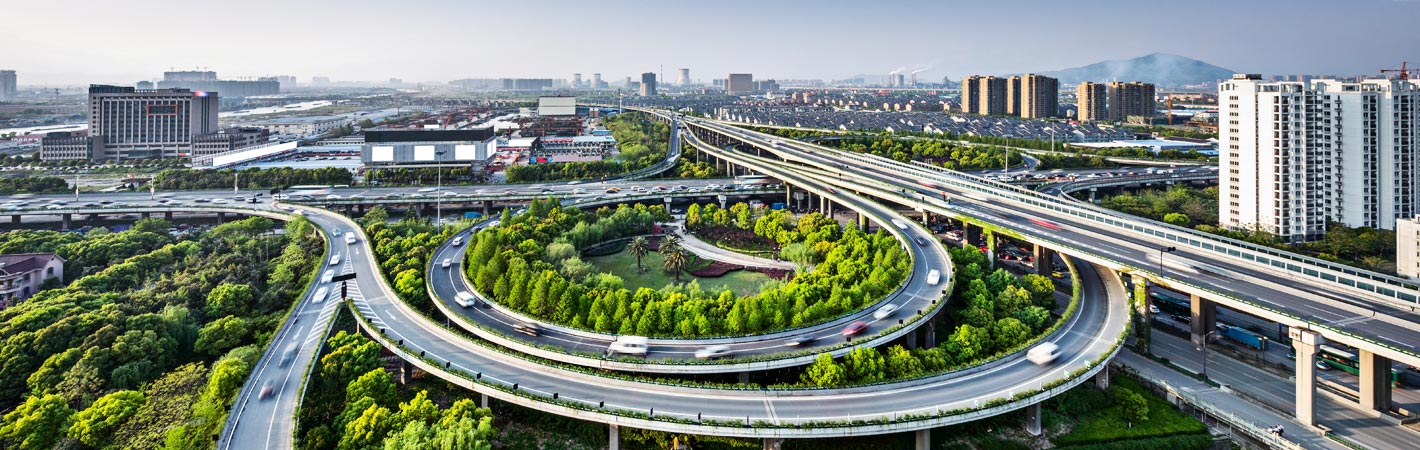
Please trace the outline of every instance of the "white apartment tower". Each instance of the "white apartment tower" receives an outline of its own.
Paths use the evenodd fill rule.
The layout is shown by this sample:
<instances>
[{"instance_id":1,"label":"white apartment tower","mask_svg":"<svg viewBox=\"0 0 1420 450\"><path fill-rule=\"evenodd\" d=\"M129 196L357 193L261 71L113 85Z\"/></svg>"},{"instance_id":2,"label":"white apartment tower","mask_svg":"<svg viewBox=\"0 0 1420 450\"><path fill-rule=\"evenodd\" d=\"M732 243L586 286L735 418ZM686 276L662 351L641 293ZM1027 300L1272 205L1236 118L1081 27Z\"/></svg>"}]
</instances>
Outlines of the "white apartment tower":
<instances>
[{"instance_id":1,"label":"white apartment tower","mask_svg":"<svg viewBox=\"0 0 1420 450\"><path fill-rule=\"evenodd\" d=\"M1290 241L1314 239L1325 233L1328 221L1355 227L1396 228L1397 217L1415 217L1420 199L1420 128L1416 125L1420 107L1420 86L1407 80L1375 79L1362 81L1314 80L1306 82L1264 82L1259 75L1247 74L1219 84L1220 195L1220 224L1233 229L1262 229Z\"/></svg>"}]
</instances>

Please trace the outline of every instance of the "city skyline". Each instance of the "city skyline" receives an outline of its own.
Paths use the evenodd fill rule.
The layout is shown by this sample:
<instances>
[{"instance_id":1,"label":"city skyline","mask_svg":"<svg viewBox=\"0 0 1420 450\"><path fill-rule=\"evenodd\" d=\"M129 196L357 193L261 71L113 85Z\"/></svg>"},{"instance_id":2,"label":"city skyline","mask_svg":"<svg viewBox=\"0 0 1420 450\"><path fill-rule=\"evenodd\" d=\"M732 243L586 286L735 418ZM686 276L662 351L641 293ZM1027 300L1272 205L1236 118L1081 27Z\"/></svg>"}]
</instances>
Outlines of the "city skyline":
<instances>
[{"instance_id":1,"label":"city skyline","mask_svg":"<svg viewBox=\"0 0 1420 450\"><path fill-rule=\"evenodd\" d=\"M660 7L640 1L601 2L595 7L563 0L542 2L536 8L521 4L426 1L396 9L369 1L286 4L261 0L233 8L159 0L133 4L100 4L61 0L20 6L17 17L66 17L63 21L19 20L0 30L0 40L17 44L0 48L4 68L19 71L22 85L75 85L155 80L166 70L205 68L228 78L295 74L303 83L318 75L336 80L438 82L462 78L532 77L570 79L573 73L602 73L609 81L650 71L673 80L679 68L690 68L694 80L705 84L730 72L753 73L764 79L833 79L922 68L922 82L977 73L998 75L1061 69L1161 52L1186 56L1243 73L1369 75L1398 64L1410 56L1381 44L1404 39L1405 25L1420 15L1420 1L1362 0L1338 9L1332 0L1220 2L1207 0L1171 16L1113 0L1066 6L1031 0L1018 9L1035 13L1010 16L1016 32L999 34L998 10L979 4L813 2L756 3L734 0L709 5ZM1327 7L1328 33L1301 33L1295 23L1310 23L1320 7ZM1121 28L1077 26L1084 23L1127 23L1147 25ZM560 47L590 51L549 51L539 58L526 58L527 53ZM584 26L588 23L614 24L603 34ZM134 21L165 24L161 27L132 27ZM1192 12L1221 10L1226 14L1203 16ZM104 36L105 45L94 46L93 36Z\"/></svg>"}]
</instances>

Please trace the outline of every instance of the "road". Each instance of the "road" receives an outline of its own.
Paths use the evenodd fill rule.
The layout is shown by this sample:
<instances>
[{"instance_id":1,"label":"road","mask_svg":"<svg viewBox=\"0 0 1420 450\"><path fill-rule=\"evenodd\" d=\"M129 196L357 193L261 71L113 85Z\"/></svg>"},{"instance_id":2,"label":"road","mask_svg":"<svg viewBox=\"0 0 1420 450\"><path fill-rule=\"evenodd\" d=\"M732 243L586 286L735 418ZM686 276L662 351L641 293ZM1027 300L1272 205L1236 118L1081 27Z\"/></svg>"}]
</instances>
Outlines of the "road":
<instances>
[{"instance_id":1,"label":"road","mask_svg":"<svg viewBox=\"0 0 1420 450\"><path fill-rule=\"evenodd\" d=\"M1241 299L1365 337L1399 349L1411 364L1420 365L1420 315L1376 299L1377 295L1317 279L1243 262L1237 258L1221 258L1214 253L1147 235L1102 228L1097 222L1015 200L1011 197L964 189L944 180L965 181L964 175L952 177L910 165L885 163L870 155L844 154L829 148L796 143L772 144L775 139L756 133L706 121L690 122L773 151L804 173L844 189L862 189L885 185L915 193L915 199L889 194L880 198L949 215L967 214L989 224L1028 234L1026 239L1059 249L1072 247L1077 256L1102 264L1122 263L1132 267L1151 268L1160 266L1159 247L1177 245L1177 251L1166 256L1171 265L1185 267L1168 271L1168 279L1214 289L1231 298L1218 299L1225 305ZM1221 275L1196 268L1221 268ZM952 198L950 205L940 200L943 194Z\"/></svg>"}]
</instances>

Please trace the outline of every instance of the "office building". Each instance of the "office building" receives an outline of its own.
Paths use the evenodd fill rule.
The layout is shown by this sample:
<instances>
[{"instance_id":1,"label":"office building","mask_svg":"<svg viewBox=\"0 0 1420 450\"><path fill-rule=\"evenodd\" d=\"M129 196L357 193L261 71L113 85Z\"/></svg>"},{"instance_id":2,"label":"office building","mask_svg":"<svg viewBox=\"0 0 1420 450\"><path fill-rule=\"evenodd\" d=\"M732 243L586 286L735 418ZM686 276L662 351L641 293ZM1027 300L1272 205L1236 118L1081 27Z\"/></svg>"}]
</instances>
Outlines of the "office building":
<instances>
[{"instance_id":1,"label":"office building","mask_svg":"<svg viewBox=\"0 0 1420 450\"><path fill-rule=\"evenodd\" d=\"M1117 122L1126 122L1131 117L1147 119L1156 116L1155 103L1155 88L1153 84L1138 82L1111 82L1108 86L1108 101L1107 114L1110 121Z\"/></svg>"},{"instance_id":2,"label":"office building","mask_svg":"<svg viewBox=\"0 0 1420 450\"><path fill-rule=\"evenodd\" d=\"M62 283L65 260L53 253L0 254L0 308L12 306L40 291L40 286L47 280L52 278L57 279Z\"/></svg>"},{"instance_id":3,"label":"office building","mask_svg":"<svg viewBox=\"0 0 1420 450\"><path fill-rule=\"evenodd\" d=\"M0 102L14 102L18 92L17 85L17 75L15 70L0 70Z\"/></svg>"},{"instance_id":4,"label":"office building","mask_svg":"<svg viewBox=\"0 0 1420 450\"><path fill-rule=\"evenodd\" d=\"M91 160L121 160L143 158L169 158L190 156L194 137L214 132L218 129L218 93L194 92L184 89L162 89L151 91L139 91L132 87L93 85L89 87L89 135L94 140Z\"/></svg>"},{"instance_id":5,"label":"office building","mask_svg":"<svg viewBox=\"0 0 1420 450\"><path fill-rule=\"evenodd\" d=\"M1396 269L1398 274L1413 279L1420 279L1420 216L1397 219L1396 227L1396 251L1397 265Z\"/></svg>"},{"instance_id":6,"label":"office building","mask_svg":"<svg viewBox=\"0 0 1420 450\"><path fill-rule=\"evenodd\" d=\"M54 132L46 133L40 141L40 158L44 161L87 160L92 160L92 145L94 141L89 137L86 131L77 131L73 132Z\"/></svg>"},{"instance_id":7,"label":"office building","mask_svg":"<svg viewBox=\"0 0 1420 450\"><path fill-rule=\"evenodd\" d=\"M1019 77L1013 77L1012 86L1016 86L1016 94L1010 96L1016 109L1015 114L1023 118L1050 118L1058 115L1059 82L1056 78L1033 74L1026 74Z\"/></svg>"},{"instance_id":8,"label":"office building","mask_svg":"<svg viewBox=\"0 0 1420 450\"><path fill-rule=\"evenodd\" d=\"M752 74L738 74L730 73L726 80L726 91L732 95L748 94L753 92L753 78Z\"/></svg>"},{"instance_id":9,"label":"office building","mask_svg":"<svg viewBox=\"0 0 1420 450\"><path fill-rule=\"evenodd\" d=\"M1320 238L1332 222L1354 227L1397 228L1397 218L1415 217L1420 196L1420 125L1420 86L1409 80L1377 79L1359 81L1315 80L1308 82L1264 82L1258 74L1240 74L1219 85L1220 200L1220 224L1233 229L1259 229L1293 242Z\"/></svg>"},{"instance_id":10,"label":"office building","mask_svg":"<svg viewBox=\"0 0 1420 450\"><path fill-rule=\"evenodd\" d=\"M680 68L679 71L678 85L683 86L688 86L691 82L690 83L689 68Z\"/></svg>"},{"instance_id":11,"label":"office building","mask_svg":"<svg viewBox=\"0 0 1420 450\"><path fill-rule=\"evenodd\" d=\"M139 81L135 84L136 90L154 90L154 83L150 81Z\"/></svg>"},{"instance_id":12,"label":"office building","mask_svg":"<svg viewBox=\"0 0 1420 450\"><path fill-rule=\"evenodd\" d=\"M1089 82L1082 82L1077 89L1077 119L1085 122L1104 120L1108 119L1107 106L1107 88L1104 84Z\"/></svg>"},{"instance_id":13,"label":"office building","mask_svg":"<svg viewBox=\"0 0 1420 450\"><path fill-rule=\"evenodd\" d=\"M992 115L1007 115L1008 97L1007 87L1008 83L1007 79L991 76L984 77L974 75L963 78L961 91L962 99L962 111L969 114Z\"/></svg>"},{"instance_id":14,"label":"office building","mask_svg":"<svg viewBox=\"0 0 1420 450\"><path fill-rule=\"evenodd\" d=\"M651 72L648 72L641 74L641 80L639 88L639 94L642 96L656 96L657 94L656 74Z\"/></svg>"}]
</instances>

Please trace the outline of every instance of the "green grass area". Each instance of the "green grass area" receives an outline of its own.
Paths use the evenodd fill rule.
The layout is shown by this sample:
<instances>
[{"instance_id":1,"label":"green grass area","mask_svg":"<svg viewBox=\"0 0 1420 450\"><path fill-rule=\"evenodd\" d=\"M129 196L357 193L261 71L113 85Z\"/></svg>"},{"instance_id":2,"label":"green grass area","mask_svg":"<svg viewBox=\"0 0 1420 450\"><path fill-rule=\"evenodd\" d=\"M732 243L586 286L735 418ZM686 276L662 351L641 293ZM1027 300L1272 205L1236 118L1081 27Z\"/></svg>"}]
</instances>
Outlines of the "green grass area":
<instances>
[{"instance_id":1,"label":"green grass area","mask_svg":"<svg viewBox=\"0 0 1420 450\"><path fill-rule=\"evenodd\" d=\"M632 291L645 287L657 290L675 282L674 277L662 269L663 258L657 253L651 251L641 259L644 272L637 272L636 258L625 250L611 255L590 257L586 259L601 271L622 277L626 288ZM699 258L694 257L681 277L682 282L697 280L702 289L709 292L717 292L728 289L738 296L752 295L758 292L761 286L772 278L760 273L746 270L734 271L718 278L700 278L689 275L689 273L709 265L710 261Z\"/></svg>"},{"instance_id":2,"label":"green grass area","mask_svg":"<svg viewBox=\"0 0 1420 450\"><path fill-rule=\"evenodd\" d=\"M1147 420L1131 423L1125 417L1122 411L1105 392L1090 388L1077 388L1054 401L1058 404L1070 403L1070 406L1057 407L1057 411L1066 417L1079 419L1067 432L1051 439L1057 446L1064 447L1073 445L1096 444L1135 439L1141 439L1192 434L1207 434L1207 428L1203 423L1182 413L1164 399L1154 395L1133 379L1121 376L1113 378L1114 388L1135 392L1144 397L1148 405Z\"/></svg>"}]
</instances>

